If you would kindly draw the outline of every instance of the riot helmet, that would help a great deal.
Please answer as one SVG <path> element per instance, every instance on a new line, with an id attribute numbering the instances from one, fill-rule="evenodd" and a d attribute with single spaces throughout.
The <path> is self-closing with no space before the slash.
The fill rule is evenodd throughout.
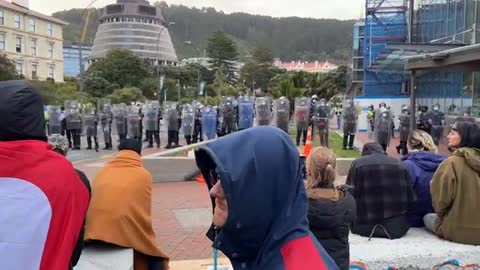
<path id="1" fill-rule="evenodd" d="M 438 104 L 434 104 L 433 107 L 433 111 L 438 112 L 440 109 L 440 105 Z"/>
<path id="2" fill-rule="evenodd" d="M 379 108 L 383 108 L 387 109 L 387 106 L 385 102 L 383 102 L 379 104 Z"/>
<path id="3" fill-rule="evenodd" d="M 422 106 L 421 108 L 421 112 L 425 113 L 428 112 L 428 106 Z"/>
<path id="4" fill-rule="evenodd" d="M 318 99 L 318 96 L 316 95 L 312 95 L 311 99 L 311 103 L 313 104 L 317 103 Z"/>

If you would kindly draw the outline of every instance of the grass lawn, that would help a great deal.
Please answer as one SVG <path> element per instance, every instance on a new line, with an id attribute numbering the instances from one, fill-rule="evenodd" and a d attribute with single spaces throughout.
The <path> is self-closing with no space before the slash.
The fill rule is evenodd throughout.
<path id="1" fill-rule="evenodd" d="M 334 151 L 338 159 L 339 158 L 356 158 L 360 157 L 360 152 L 357 150 L 343 150 L 343 138 L 334 131 L 332 130 L 330 131 L 329 140 L 329 144 L 330 148 Z M 320 146 L 320 141 L 318 135 L 313 138 L 312 139 L 312 148 Z M 295 141 L 296 139 L 296 131 L 291 131 L 290 134 L 293 140 Z M 302 153 L 304 148 L 303 144 L 299 148 L 300 153 Z"/>

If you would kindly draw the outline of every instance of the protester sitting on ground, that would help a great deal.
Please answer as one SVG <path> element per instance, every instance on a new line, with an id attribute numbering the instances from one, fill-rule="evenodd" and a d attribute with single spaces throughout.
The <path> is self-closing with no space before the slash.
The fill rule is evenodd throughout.
<path id="1" fill-rule="evenodd" d="M 387 156 L 380 145 L 377 143 L 369 143 L 363 146 L 362 156 L 353 162 L 349 171 L 347 178 L 347 184 L 353 186 L 353 193 L 357 206 L 357 215 L 351 232 L 367 237 L 376 237 L 393 239 L 397 239 L 402 237 L 406 234 L 410 227 L 407 220 L 407 213 L 410 207 L 413 207 L 415 202 L 415 196 L 409 181 L 409 175 L 407 170 L 400 160 Z"/>
<path id="2" fill-rule="evenodd" d="M 48 142 L 54 152 L 56 152 L 63 156 L 67 155 L 69 147 L 67 139 L 59 134 L 53 134 L 48 137 Z M 71 260 L 70 269 L 77 265 L 81 255 L 84 245 L 85 221 L 84 219 L 84 224 L 81 231 L 76 244 Z M 91 193 L 91 188 L 90 183 L 86 175 L 82 171 L 75 169 L 76 173 L 77 173 L 81 180 L 87 188 L 89 193 L 89 200 Z"/>
<path id="3" fill-rule="evenodd" d="M 435 213 L 432 204 L 430 189 L 430 182 L 434 174 L 438 167 L 443 161 L 445 157 L 436 153 L 437 152 L 437 148 L 432 137 L 424 131 L 420 130 L 416 130 L 411 132 L 407 140 L 407 146 L 409 154 L 403 157 L 402 160 L 409 173 L 410 179 L 410 183 L 416 195 L 417 199 L 415 207 L 411 209 L 408 214 L 408 221 L 411 227 L 424 227 L 423 217 L 429 213 Z"/>
<path id="4" fill-rule="evenodd" d="M 433 205 L 436 214 L 429 214 L 425 216 L 424 221 L 427 228 L 441 237 L 451 241 L 465 244 L 480 245 L 480 215 L 478 215 L 478 211 L 480 204 L 480 128 L 477 124 L 469 122 L 457 122 L 452 128 L 448 136 L 448 141 L 449 147 L 457 149 L 454 153 L 441 164 L 434 175 L 430 185 Z"/>
<path id="5" fill-rule="evenodd" d="M 93 194 L 87 216 L 85 238 L 86 242 L 101 242 L 134 249 L 134 270 L 153 270 L 168 269 L 168 257 L 162 249 L 156 239 L 152 223 L 151 205 L 152 201 L 152 175 L 142 166 L 141 155 L 142 143 L 135 139 L 125 139 L 120 142 L 118 155 L 99 172 L 92 183 Z"/>
<path id="6" fill-rule="evenodd" d="M 319 147 L 313 149 L 306 162 L 307 177 L 306 184 L 306 190 L 309 201 L 308 213 L 309 227 L 311 231 L 320 243 L 334 260 L 341 270 L 348 270 L 350 261 L 349 250 L 349 237 L 350 228 L 353 223 L 356 210 L 356 205 L 353 197 L 347 190 L 347 186 L 334 187 L 334 183 L 336 176 L 335 170 L 336 164 L 336 156 L 329 148 Z"/>
<path id="7" fill-rule="evenodd" d="M 230 134 L 202 147 L 196 151 L 196 162 L 204 177 L 209 188 L 213 206 L 213 224 L 207 235 L 213 242 L 213 247 L 223 252 L 231 260 L 234 270 L 247 269 L 275 270 L 280 269 L 300 270 L 309 269 L 339 269 L 309 230 L 307 216 L 307 199 L 300 167 L 299 153 L 291 138 L 283 131 L 274 127 L 262 126 Z"/>
<path id="8" fill-rule="evenodd" d="M 47 142 L 42 100 L 35 87 L 25 81 L 5 81 L 0 83 L 0 153 L 0 196 L 1 200 L 0 209 L 0 257 L 1 269 L 28 269 L 51 270 L 65 270 L 69 268 L 74 248 L 79 236 L 88 206 L 89 198 L 88 190 L 79 178 L 70 162 L 64 157 L 52 151 Z"/>

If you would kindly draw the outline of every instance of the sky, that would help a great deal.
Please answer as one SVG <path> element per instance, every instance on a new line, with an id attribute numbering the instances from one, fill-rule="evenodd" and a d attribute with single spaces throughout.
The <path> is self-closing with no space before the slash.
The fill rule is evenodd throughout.
<path id="1" fill-rule="evenodd" d="M 192 7 L 213 7 L 217 10 L 221 10 L 226 13 L 239 12 L 243 12 L 260 15 L 267 15 L 275 17 L 287 17 L 291 16 L 315 18 L 357 19 L 361 17 L 365 0 L 297 0 L 293 1 L 287 0 L 167 0 L 167 4 L 181 4 Z M 30 9 L 41 12 L 45 14 L 50 14 L 57 11 L 74 8 L 84 8 L 93 0 L 30 0 Z M 115 0 L 99 0 L 93 6 L 100 7 L 116 2 Z M 154 0 L 150 0 L 153 4 Z"/>

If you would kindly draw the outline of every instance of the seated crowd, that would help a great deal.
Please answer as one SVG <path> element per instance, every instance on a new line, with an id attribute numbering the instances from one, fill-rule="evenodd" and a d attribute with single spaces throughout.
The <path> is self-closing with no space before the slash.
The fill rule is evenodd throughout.
<path id="1" fill-rule="evenodd" d="M 222 251 L 231 261 L 234 269 L 294 269 L 350 269 L 349 233 L 370 237 L 397 239 L 406 235 L 410 227 L 423 227 L 444 239 L 463 244 L 480 245 L 480 215 L 474 214 L 480 205 L 480 128 L 476 123 L 456 122 L 448 136 L 449 147 L 453 150 L 452 156 L 446 157 L 437 154 L 437 149 L 430 135 L 422 131 L 413 131 L 408 138 L 409 154 L 400 160 L 387 156 L 380 145 L 373 143 L 366 144 L 362 151 L 362 156 L 353 162 L 348 174 L 346 185 L 336 185 L 336 156 L 331 150 L 321 147 L 313 149 L 305 164 L 305 178 L 302 172 L 302 163 L 295 144 L 287 134 L 274 127 L 257 127 L 223 137 L 199 148 L 195 153 L 197 165 L 205 179 L 212 202 L 213 214 L 212 225 L 206 236 L 212 240 L 214 249 Z M 116 157 L 101 170 L 90 184 L 85 174 L 74 169 L 66 158 L 68 146 L 60 135 L 46 136 L 44 127 L 43 104 L 35 88 L 30 84 L 20 81 L 0 82 L 0 139 L 0 196 L 2 200 L 0 226 L 0 260 L 4 269 L 66 270 L 75 268 L 84 245 L 110 245 L 134 249 L 134 270 L 165 270 L 169 268 L 169 258 L 157 242 L 152 222 L 152 175 L 143 167 L 141 159 L 142 144 L 136 140 L 122 140 Z"/>

